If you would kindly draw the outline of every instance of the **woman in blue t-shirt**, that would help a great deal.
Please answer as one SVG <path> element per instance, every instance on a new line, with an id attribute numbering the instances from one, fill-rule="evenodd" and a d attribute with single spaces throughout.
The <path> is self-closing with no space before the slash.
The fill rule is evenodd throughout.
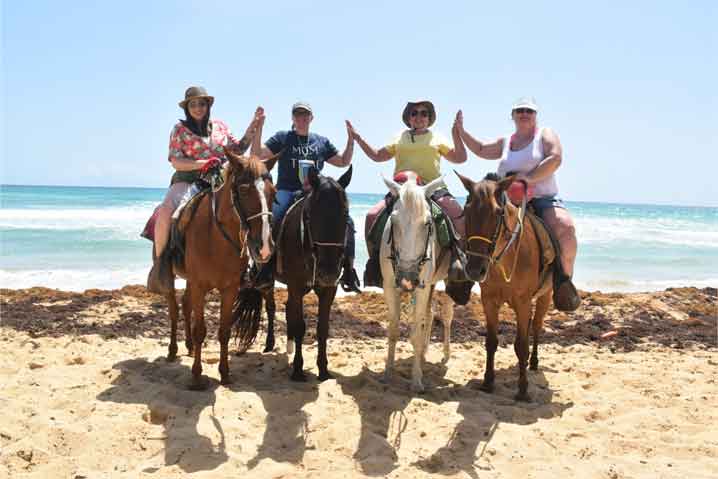
<path id="1" fill-rule="evenodd" d="M 281 152 L 278 162 L 278 176 L 276 184 L 277 192 L 272 210 L 273 227 L 278 228 L 284 216 L 296 197 L 300 195 L 303 189 L 303 179 L 311 166 L 321 171 L 325 163 L 340 167 L 348 167 L 352 160 L 354 140 L 350 133 L 344 151 L 340 154 L 334 145 L 325 137 L 308 131 L 313 118 L 312 106 L 305 102 L 297 102 L 292 107 L 292 130 L 277 132 L 262 145 L 261 136 L 264 120 L 263 111 L 258 118 L 258 134 L 255 135 L 252 147 L 252 154 L 258 156 L 263 160 Z M 360 292 L 358 278 L 353 266 L 355 252 L 354 241 L 354 225 L 351 217 L 347 215 L 347 247 L 340 284 L 345 291 Z M 261 287 L 272 281 L 271 268 L 262 268 L 262 273 L 257 279 L 257 286 Z"/>

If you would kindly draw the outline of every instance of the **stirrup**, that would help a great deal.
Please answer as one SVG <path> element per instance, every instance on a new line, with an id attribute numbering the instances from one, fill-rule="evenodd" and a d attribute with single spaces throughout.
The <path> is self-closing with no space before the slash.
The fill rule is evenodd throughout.
<path id="1" fill-rule="evenodd" d="M 171 292 L 174 280 L 170 259 L 167 246 L 162 253 L 159 258 L 154 258 L 152 267 L 148 275 L 147 288 L 149 291 L 157 294 L 166 295 Z"/>

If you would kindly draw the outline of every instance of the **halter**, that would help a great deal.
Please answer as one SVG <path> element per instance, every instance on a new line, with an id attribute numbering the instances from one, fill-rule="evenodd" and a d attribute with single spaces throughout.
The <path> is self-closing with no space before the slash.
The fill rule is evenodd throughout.
<path id="1" fill-rule="evenodd" d="M 520 242 L 523 232 L 523 224 L 526 208 L 526 194 L 524 194 L 519 212 L 518 219 L 510 238 L 501 250 L 498 255 L 494 256 L 495 251 L 498 243 L 501 239 L 504 229 L 508 230 L 508 225 L 506 221 L 507 193 L 503 192 L 502 197 L 501 212 L 497 215 L 498 219 L 497 224 L 491 239 L 478 235 L 468 236 L 466 242 L 466 255 L 480 257 L 488 260 L 490 265 L 497 265 L 506 283 L 510 282 L 515 270 L 519 256 Z M 503 266 L 500 262 L 503 256 L 512 244 L 519 236 L 519 241 L 517 249 L 510 273 L 508 277 Z M 472 240 L 479 240 L 489 244 L 489 251 L 487 255 L 476 251 L 471 251 L 470 244 Z M 526 189 L 525 182 L 523 187 Z"/>
<path id="2" fill-rule="evenodd" d="M 302 220 L 300 223 L 300 237 L 304 238 L 305 231 L 309 245 L 309 249 L 311 253 L 312 262 L 311 269 L 312 273 L 311 284 L 307 285 L 312 288 L 316 285 L 317 259 L 317 255 L 316 250 L 321 247 L 331 247 L 342 248 L 338 263 L 338 270 L 337 279 L 335 282 L 335 286 L 338 284 L 342 266 L 344 259 L 347 241 L 346 226 L 344 229 L 344 237 L 343 242 L 326 242 L 314 241 L 311 230 L 310 216 L 305 203 L 302 206 Z"/>
<path id="3" fill-rule="evenodd" d="M 412 282 L 416 281 L 418 284 L 417 288 L 424 288 L 425 284 L 423 280 L 419 282 L 419 274 L 425 263 L 432 259 L 429 252 L 431 241 L 431 237 L 433 230 L 433 219 L 430 214 L 429 221 L 424 225 L 427 229 L 427 235 L 423 255 L 409 263 L 410 267 L 405 273 L 398 270 L 398 265 L 400 261 L 400 255 L 394 244 L 394 226 L 392 221 L 390 225 L 389 237 L 387 242 L 390 246 L 390 255 L 388 258 L 391 262 L 395 280 L 395 286 L 399 289 L 401 279 L 406 279 Z"/>

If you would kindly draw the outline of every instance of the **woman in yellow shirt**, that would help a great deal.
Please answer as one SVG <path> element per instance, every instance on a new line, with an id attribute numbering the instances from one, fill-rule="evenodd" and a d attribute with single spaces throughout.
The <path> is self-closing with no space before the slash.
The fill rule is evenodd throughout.
<path id="1" fill-rule="evenodd" d="M 407 103 L 402 114 L 402 120 L 409 129 L 404 131 L 393 143 L 385 146 L 377 151 L 360 136 L 348 121 L 348 125 L 350 133 L 367 156 L 374 161 L 383 162 L 395 158 L 394 176 L 406 171 L 414 171 L 424 184 L 440 177 L 440 160 L 442 156 L 452 163 L 464 163 L 467 158 L 466 150 L 456 125 L 456 119 L 452 129 L 453 147 L 439 136 L 428 129 L 435 123 L 436 113 L 433 103 L 427 100 L 419 100 Z M 464 234 L 463 208 L 449 192 L 447 188 L 443 187 L 436 191 L 432 197 L 450 219 L 457 233 L 463 238 Z M 364 286 L 379 286 L 378 269 L 375 252 L 370 250 L 370 257 L 365 270 Z M 365 232 L 367 236 L 377 217 L 386 206 L 386 201 L 382 200 L 366 214 Z"/>

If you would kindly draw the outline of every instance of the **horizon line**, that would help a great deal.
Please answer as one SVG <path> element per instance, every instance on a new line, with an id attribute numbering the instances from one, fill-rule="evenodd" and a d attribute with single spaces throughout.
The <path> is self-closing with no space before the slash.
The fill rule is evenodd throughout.
<path id="1" fill-rule="evenodd" d="M 139 189 L 159 189 L 157 190 L 167 189 L 167 187 L 159 186 L 124 186 L 116 185 L 112 186 L 104 185 L 68 185 L 46 184 L 14 184 L 0 183 L 0 188 L 5 187 L 44 187 L 67 188 L 95 188 L 99 189 L 108 188 Z M 612 205 L 659 206 L 676 207 L 701 208 L 718 208 L 718 205 L 673 204 L 667 203 L 631 202 L 622 202 L 599 200 L 585 200 L 577 199 L 565 200 L 562 200 L 566 202 L 587 203 L 598 203 Z M 347 192 L 351 194 L 382 195 L 383 193 L 361 192 Z M 464 198 L 466 195 L 453 195 L 457 198 Z"/>

